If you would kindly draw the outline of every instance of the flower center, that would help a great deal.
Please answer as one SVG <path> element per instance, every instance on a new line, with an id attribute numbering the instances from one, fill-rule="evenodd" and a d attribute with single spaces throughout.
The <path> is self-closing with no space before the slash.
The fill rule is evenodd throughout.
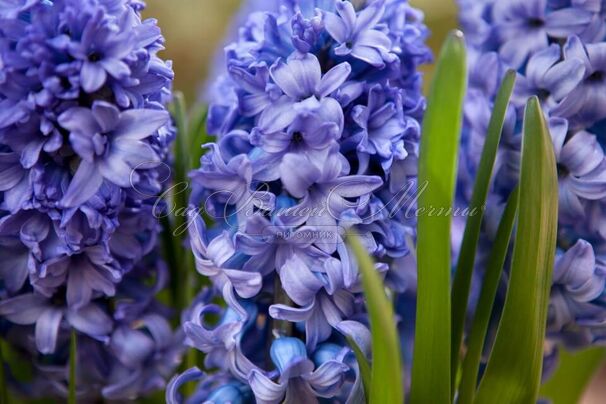
<path id="1" fill-rule="evenodd" d="M 303 141 L 303 135 L 301 132 L 297 131 L 298 132 L 294 132 L 293 135 L 292 139 L 293 143 L 298 144 L 302 143 Z"/>
<path id="2" fill-rule="evenodd" d="M 537 92 L 537 97 L 542 101 L 546 100 L 550 95 L 550 91 L 549 91 L 545 89 L 538 89 Z"/>
<path id="3" fill-rule="evenodd" d="M 64 307 L 66 304 L 66 287 L 62 286 L 54 293 L 50 300 L 51 305 L 57 307 Z"/>
<path id="4" fill-rule="evenodd" d="M 567 168 L 563 165 L 558 163 L 557 165 L 557 169 L 558 177 L 562 178 L 568 176 L 569 174 L 569 172 Z"/>
<path id="5" fill-rule="evenodd" d="M 528 20 L 528 25 L 533 28 L 539 28 L 543 26 L 544 26 L 544 22 L 542 19 L 538 18 L 532 18 Z"/>
<path id="6" fill-rule="evenodd" d="M 103 155 L 105 151 L 107 143 L 107 137 L 106 135 L 97 133 L 98 134 L 94 134 L 92 138 L 92 142 L 94 149 L 96 155 L 99 156 Z"/>
<path id="7" fill-rule="evenodd" d="M 60 81 L 60 86 L 64 89 L 70 89 L 71 87 L 71 83 L 68 78 L 69 77 L 61 76 Z"/>
<path id="8" fill-rule="evenodd" d="M 597 71 L 593 73 L 587 78 L 587 81 L 592 82 L 602 82 L 604 78 L 604 72 L 600 71 Z"/>
<path id="9" fill-rule="evenodd" d="M 88 60 L 91 62 L 97 62 L 101 60 L 102 59 L 102 55 L 98 52 L 96 51 L 92 51 L 88 56 Z"/>

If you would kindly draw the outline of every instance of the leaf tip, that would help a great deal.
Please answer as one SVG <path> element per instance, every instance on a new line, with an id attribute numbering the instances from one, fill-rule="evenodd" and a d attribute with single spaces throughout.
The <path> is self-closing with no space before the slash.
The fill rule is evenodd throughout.
<path id="1" fill-rule="evenodd" d="M 528 110 L 533 112 L 534 113 L 542 113 L 539 99 L 535 94 L 528 99 L 527 106 Z"/>
<path id="2" fill-rule="evenodd" d="M 462 31 L 457 29 L 450 31 L 450 37 L 459 41 L 464 41 L 464 35 Z"/>
<path id="3" fill-rule="evenodd" d="M 512 69 L 508 69 L 503 79 L 503 85 L 508 88 L 511 92 L 515 84 L 515 82 L 517 78 L 517 73 L 516 71 Z"/>

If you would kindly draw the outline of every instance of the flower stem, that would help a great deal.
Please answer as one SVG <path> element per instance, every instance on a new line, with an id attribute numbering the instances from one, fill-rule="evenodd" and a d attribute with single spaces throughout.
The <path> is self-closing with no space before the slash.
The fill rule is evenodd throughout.
<path id="1" fill-rule="evenodd" d="M 183 298 L 182 305 L 182 310 L 186 309 L 188 305 L 192 303 L 195 297 L 195 293 L 198 288 L 195 270 L 195 265 L 192 253 L 189 251 L 185 250 L 184 253 L 185 254 L 184 261 L 186 271 L 185 276 L 185 285 L 183 285 L 184 290 L 182 294 Z M 190 347 L 187 351 L 185 359 L 185 368 L 189 369 L 198 365 L 199 359 L 199 355 L 197 350 Z"/>
<path id="2" fill-rule="evenodd" d="M 175 186 L 172 202 L 174 204 L 172 228 L 168 237 L 172 236 L 172 252 L 174 256 L 171 271 L 173 275 L 173 297 L 175 305 L 182 313 L 193 301 L 198 288 L 198 283 L 195 275 L 195 264 L 192 253 L 186 248 L 187 236 L 187 217 L 186 212 L 189 202 L 189 191 L 187 174 L 192 168 L 192 162 L 191 137 L 189 121 L 185 99 L 182 93 L 177 93 L 174 98 L 173 109 L 173 115 L 178 131 L 175 143 L 175 160 L 173 181 Z M 198 351 L 188 347 L 182 366 L 182 371 L 198 366 Z M 189 383 L 184 388 L 185 395 L 190 396 L 195 392 L 195 384 Z M 165 242 L 170 243 L 169 238 Z"/>
<path id="3" fill-rule="evenodd" d="M 285 320 L 272 319 L 273 325 L 272 329 L 275 337 L 284 337 L 291 336 L 292 334 L 293 323 Z M 281 284 L 280 277 L 276 275 L 275 277 L 274 290 L 274 304 L 284 304 L 290 306 L 293 302 L 283 288 Z"/>
<path id="4" fill-rule="evenodd" d="M 8 394 L 6 382 L 5 368 L 3 352 L 2 353 L 3 345 L 3 341 L 0 340 L 0 404 L 8 404 Z"/>
<path id="5" fill-rule="evenodd" d="M 75 329 L 72 328 L 71 332 L 70 341 L 69 369 L 69 383 L 68 404 L 77 404 L 76 395 L 76 373 L 77 351 L 77 335 Z"/>
<path id="6" fill-rule="evenodd" d="M 175 140 L 174 149 L 175 160 L 173 181 L 175 186 L 173 193 L 173 198 L 172 203 L 174 203 L 173 217 L 174 219 L 172 232 L 176 262 L 176 267 L 171 269 L 176 281 L 174 291 L 175 304 L 181 310 L 185 309 L 188 303 L 186 299 L 189 294 L 187 291 L 183 294 L 183 290 L 189 290 L 193 285 L 187 284 L 189 267 L 187 260 L 188 253 L 184 248 L 183 243 L 185 236 L 184 230 L 185 220 L 185 210 L 188 204 L 188 188 L 181 188 L 182 184 L 187 184 L 187 172 L 189 165 L 189 156 L 187 151 L 188 123 L 185 100 L 182 93 L 175 94 L 172 108 L 173 116 L 177 129 L 177 136 Z M 175 230 L 179 233 L 175 235 Z"/>

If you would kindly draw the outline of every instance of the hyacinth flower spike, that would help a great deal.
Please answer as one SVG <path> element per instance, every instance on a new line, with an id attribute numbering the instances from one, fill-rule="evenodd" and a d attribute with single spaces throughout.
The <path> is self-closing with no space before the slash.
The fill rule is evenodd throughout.
<path id="1" fill-rule="evenodd" d="M 213 289 L 240 320 L 218 323 L 215 329 L 193 317 L 185 320 L 194 345 L 211 357 L 216 374 L 185 373 L 174 380 L 175 387 L 192 374 L 199 378 L 198 391 L 216 392 L 214 376 L 238 379 L 261 402 L 292 400 L 354 402 L 362 398 L 360 371 L 344 335 L 366 339 L 369 320 L 362 301 L 358 264 L 343 239 L 349 230 L 362 233 L 369 252 L 378 260 L 375 268 L 402 289 L 406 289 L 391 262 L 411 254 L 402 234 L 414 234 L 414 220 L 406 221 L 399 213 L 390 218 L 385 207 L 395 198 L 401 185 L 414 178 L 420 128 L 425 105 L 418 66 L 432 58 L 424 43 L 426 31 L 421 14 L 401 0 L 378 0 L 355 4 L 338 0 L 298 0 L 262 5 L 242 23 L 236 39 L 224 49 L 225 63 L 219 68 L 222 73 L 209 88 L 208 132 L 218 137 L 200 161 L 200 168 L 192 171 L 191 211 L 204 210 L 209 220 L 205 225 L 201 217 L 190 220 L 190 240 L 198 272 L 210 278 Z M 316 363 L 309 358 L 323 357 L 327 344 L 340 352 Z M 241 398 L 245 392 L 239 387 L 228 390 Z M 269 357 L 277 368 L 269 371 Z M 408 267 L 414 260 L 402 260 Z M 254 314 L 246 306 L 256 306 Z M 175 392 L 173 400 L 182 400 Z"/>
<path id="2" fill-rule="evenodd" d="M 173 76 L 171 63 L 158 58 L 164 41 L 155 20 L 142 20 L 141 11 L 145 5 L 140 1 L 70 0 L 0 0 L 0 256 L 8 258 L 0 273 L 0 314 L 3 318 L 2 337 L 35 370 L 30 380 L 20 381 L 19 392 L 73 402 L 77 389 L 79 399 L 89 401 L 105 399 L 124 400 L 146 395 L 162 387 L 177 364 L 183 347 L 179 335 L 170 328 L 166 309 L 155 298 L 166 285 L 166 269 L 160 257 L 157 244 L 160 228 L 157 215 L 164 205 L 156 201 L 165 186 L 165 164 L 175 132 L 167 110 Z"/>

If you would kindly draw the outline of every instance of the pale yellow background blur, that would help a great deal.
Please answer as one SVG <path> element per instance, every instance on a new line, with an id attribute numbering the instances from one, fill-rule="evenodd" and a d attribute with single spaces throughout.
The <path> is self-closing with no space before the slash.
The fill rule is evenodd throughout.
<path id="1" fill-rule="evenodd" d="M 194 97 L 199 87 L 206 77 L 216 50 L 220 44 L 229 26 L 232 14 L 238 7 L 240 0 L 147 0 L 148 6 L 144 16 L 158 19 L 167 42 L 167 48 L 162 57 L 173 60 L 176 77 L 175 88 L 185 93 L 190 100 Z M 410 2 L 425 12 L 428 24 L 433 32 L 430 43 L 434 49 L 440 44 L 443 37 L 448 31 L 456 26 L 456 8 L 453 0 L 415 0 Z"/>

